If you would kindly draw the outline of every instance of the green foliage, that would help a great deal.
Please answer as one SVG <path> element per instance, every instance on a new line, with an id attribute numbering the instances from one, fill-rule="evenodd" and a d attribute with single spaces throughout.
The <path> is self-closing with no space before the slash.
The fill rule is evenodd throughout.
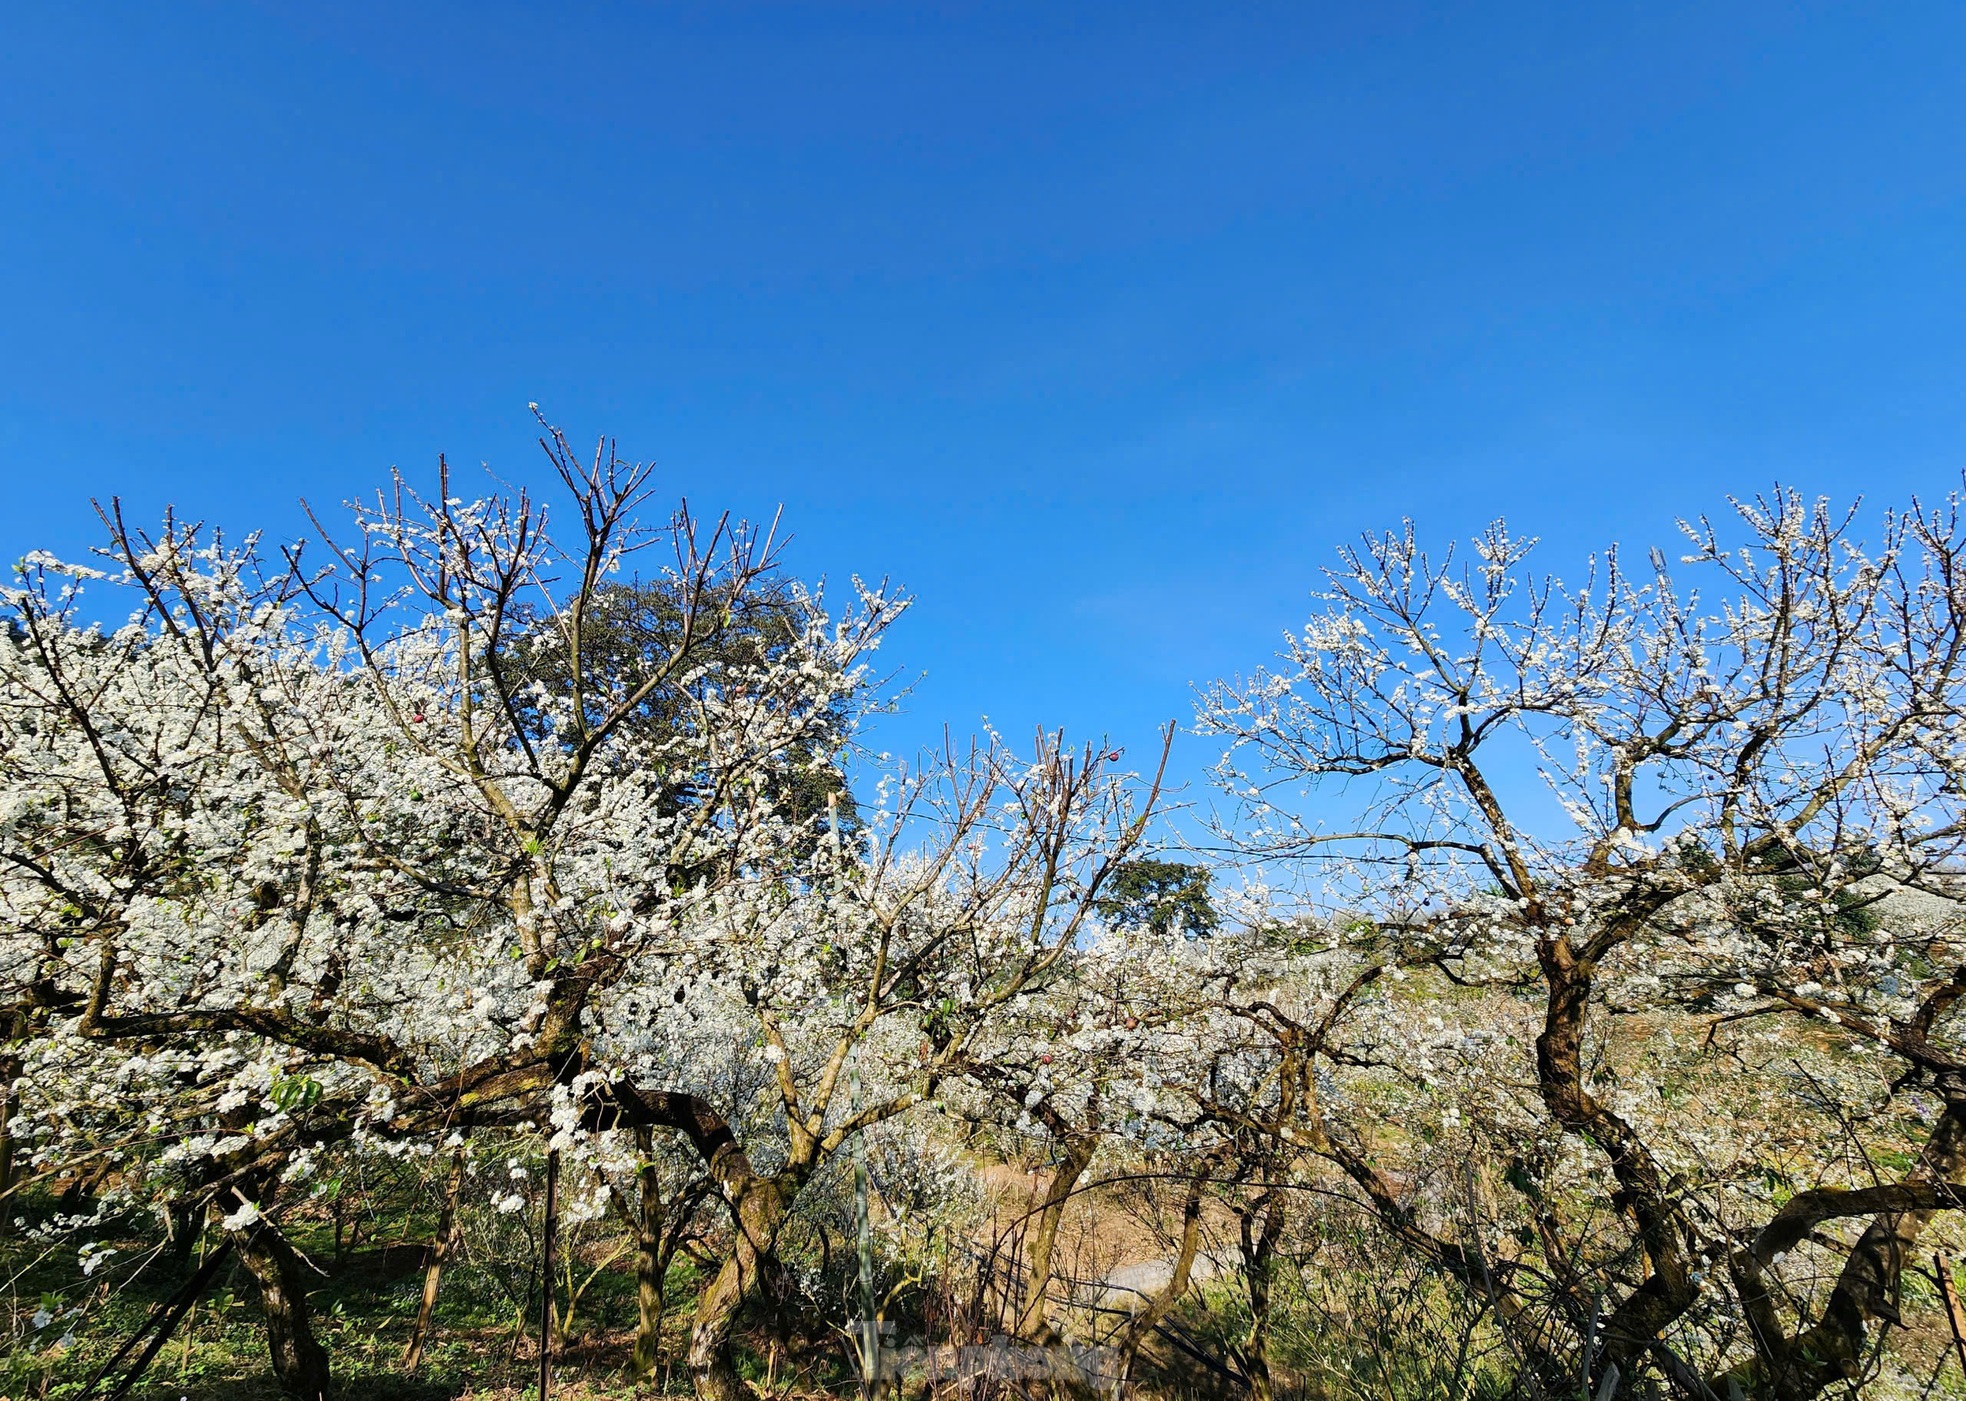
<path id="1" fill-rule="evenodd" d="M 1176 926 L 1189 935 L 1204 936 L 1215 933 L 1220 921 L 1209 896 L 1213 873 L 1204 866 L 1142 857 L 1117 866 L 1104 888 L 1105 894 L 1094 904 L 1099 915 L 1111 925 L 1124 928 L 1146 927 L 1161 935 Z"/>
<path id="2" fill-rule="evenodd" d="M 689 727 L 696 688 L 726 684 L 732 675 L 768 665 L 785 653 L 805 624 L 807 611 L 802 599 L 787 589 L 756 586 L 737 599 L 711 594 L 707 606 L 687 613 L 675 585 L 637 580 L 598 586 L 580 622 L 577 665 L 583 695 L 629 693 L 660 674 L 681 646 L 686 630 L 695 636 L 697 664 L 710 669 L 693 687 L 682 676 L 668 677 L 648 692 L 623 723 L 630 735 L 658 742 Z M 513 609 L 514 619 L 529 630 L 517 639 L 505 639 L 498 658 L 500 688 L 514 695 L 522 725 L 535 743 L 566 743 L 527 692 L 537 682 L 552 696 L 574 695 L 576 660 L 569 636 L 570 621 L 521 604 Z M 816 757 L 811 763 L 792 765 L 772 798 L 793 821 L 823 820 L 830 802 L 845 836 L 858 831 L 857 807 L 836 767 Z M 671 801 L 677 811 L 689 809 L 699 797 L 693 774 L 674 774 Z M 592 724 L 604 718 L 596 709 L 585 717 Z"/>

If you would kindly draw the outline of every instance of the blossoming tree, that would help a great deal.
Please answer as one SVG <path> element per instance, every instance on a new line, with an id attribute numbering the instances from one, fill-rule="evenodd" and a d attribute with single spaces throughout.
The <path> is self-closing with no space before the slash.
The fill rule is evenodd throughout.
<path id="1" fill-rule="evenodd" d="M 1352 972 L 1292 1016 L 1244 996 L 1241 1013 L 1267 1035 L 1297 1102 L 1252 1119 L 1336 1165 L 1388 1228 L 1489 1305 L 1525 1370 L 1625 1396 L 1649 1374 L 1687 1395 L 1810 1397 L 1879 1365 L 1874 1339 L 1898 1314 L 1915 1243 L 1958 1199 L 1966 1158 L 1966 1049 L 1956 1015 L 1966 956 L 1958 915 L 1966 644 L 1966 550 L 1958 500 L 1887 516 L 1867 549 L 1847 516 L 1781 491 L 1739 506 L 1733 530 L 1693 521 L 1676 564 L 1658 552 L 1635 574 L 1613 552 L 1570 588 L 1530 571 L 1531 544 L 1491 528 L 1468 564 L 1424 554 L 1411 531 L 1366 540 L 1330 572 L 1321 610 L 1274 667 L 1210 691 L 1201 722 L 1230 745 L 1220 773 L 1240 808 L 1224 825 L 1251 860 L 1306 872 L 1335 910 L 1326 963 Z M 1403 1103 L 1396 1132 L 1375 1119 Z"/>
<path id="2" fill-rule="evenodd" d="M 902 602 L 866 588 L 842 618 L 774 576 L 774 538 L 679 512 L 654 531 L 635 525 L 650 474 L 603 447 L 584 461 L 553 431 L 544 440 L 576 522 L 564 550 L 530 495 L 421 498 L 400 480 L 339 534 L 316 518 L 317 538 L 272 552 L 169 520 L 153 538 L 108 512 L 107 569 L 25 561 L 0 659 L 0 760 L 7 780 L 0 834 L 0 951 L 27 1060 L 16 1121 L 31 1164 L 73 1172 L 99 1162 L 124 1196 L 209 1214 L 260 1281 L 276 1372 L 297 1395 L 326 1395 L 329 1363 L 310 1330 L 304 1271 L 278 1220 L 329 1154 L 438 1154 L 468 1135 L 543 1131 L 572 1164 L 619 1170 L 631 1135 L 676 1134 L 700 1162 L 732 1224 L 728 1254 L 701 1298 L 689 1361 L 703 1395 L 736 1397 L 730 1331 L 802 1186 L 852 1135 L 921 1104 L 971 1041 L 1072 947 L 1111 871 L 1139 838 L 1156 799 L 1049 735 L 1023 760 L 994 740 L 891 775 L 857 833 L 839 818 L 843 751 L 871 695 L 868 659 Z M 625 645 L 618 617 L 600 627 L 626 564 L 659 559 L 660 617 Z M 87 622 L 77 589 L 92 578 L 132 594 L 136 612 L 113 631 Z M 772 611 L 768 642 L 731 645 L 762 599 Z M 607 1177 L 584 1180 L 598 1212 Z"/>

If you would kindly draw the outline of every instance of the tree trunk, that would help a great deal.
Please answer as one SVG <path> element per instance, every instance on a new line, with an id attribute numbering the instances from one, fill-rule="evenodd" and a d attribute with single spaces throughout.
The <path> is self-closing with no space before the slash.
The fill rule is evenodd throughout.
<path id="1" fill-rule="evenodd" d="M 459 1235 L 457 1211 L 465 1179 L 465 1154 L 461 1148 L 453 1158 L 437 1229 L 426 1266 L 421 1303 L 402 1362 L 405 1372 L 414 1373 L 418 1368 L 439 1292 L 443 1267 L 454 1249 Z"/>
<path id="2" fill-rule="evenodd" d="M 666 1311 L 666 1275 L 669 1258 L 664 1246 L 666 1219 L 658 1166 L 654 1161 L 653 1131 L 647 1126 L 637 1126 L 635 1135 L 640 1164 L 639 1173 L 640 1197 L 635 1225 L 637 1234 L 637 1294 L 638 1324 L 631 1357 L 631 1375 L 639 1381 L 653 1376 L 660 1355 L 662 1322 Z"/>
<path id="3" fill-rule="evenodd" d="M 305 1267 L 297 1254 L 273 1224 L 263 1219 L 230 1234 L 234 1245 L 259 1290 L 273 1368 L 283 1390 L 302 1401 L 326 1401 L 332 1392 L 328 1357 L 313 1335 L 306 1293 Z"/>
<path id="4" fill-rule="evenodd" d="M 1097 1146 L 1096 1138 L 1074 1135 L 1064 1138 L 1064 1156 L 1052 1178 L 1032 1236 L 1024 1306 L 1016 1325 L 1018 1335 L 1038 1344 L 1049 1344 L 1055 1337 L 1048 1313 L 1046 1295 L 1054 1274 L 1056 1242 L 1063 1215 L 1076 1186 L 1091 1161 Z"/>
<path id="5" fill-rule="evenodd" d="M 660 1236 L 639 1234 L 637 1260 L 637 1295 L 638 1323 L 631 1356 L 631 1375 L 637 1380 L 645 1380 L 653 1375 L 660 1359 L 661 1327 L 666 1311 L 666 1262 L 662 1257 Z"/>
<path id="6" fill-rule="evenodd" d="M 1173 1309 L 1188 1289 L 1193 1265 L 1199 1250 L 1202 1199 L 1209 1172 L 1208 1167 L 1201 1167 L 1191 1181 L 1183 1206 L 1183 1222 L 1176 1260 L 1168 1284 L 1147 1302 L 1124 1329 L 1119 1345 L 1122 1358 L 1122 1395 L 1130 1382 L 1140 1352 L 1148 1337 Z"/>
<path id="7" fill-rule="evenodd" d="M 184 1274 L 188 1269 L 202 1231 L 203 1212 L 200 1204 L 190 1199 L 188 1192 L 171 1200 L 166 1207 L 168 1239 L 163 1256 L 165 1263 L 173 1274 Z"/>
<path id="8" fill-rule="evenodd" d="M 18 1147 L 9 1127 L 16 1110 L 15 1084 L 22 1072 L 22 1060 L 17 1054 L 0 1055 L 0 1240 L 11 1235 L 16 1205 L 12 1196 L 18 1185 Z M 6 1017 L 4 1033 L 6 1043 L 11 1045 L 21 1042 L 34 1029 L 34 1018 L 25 1008 L 18 1006 Z"/>
<path id="9" fill-rule="evenodd" d="M 688 1362 L 699 1401 L 746 1401 L 745 1391 L 737 1374 L 732 1353 L 732 1339 L 739 1311 L 759 1286 L 763 1258 L 771 1251 L 786 1213 L 787 1195 L 776 1182 L 755 1178 L 733 1205 L 735 1240 L 733 1248 L 699 1300 L 692 1330 Z"/>
<path id="10" fill-rule="evenodd" d="M 13 1085 L 19 1074 L 19 1062 L 15 1057 L 0 1058 L 0 1239 L 10 1235 L 14 1209 L 13 1201 L 15 1146 L 13 1137 L 8 1126 L 14 1114 Z"/>
<path id="11" fill-rule="evenodd" d="M 1755 1336 L 1758 1358 L 1719 1379 L 1723 1389 L 1730 1379 L 1750 1396 L 1806 1401 L 1860 1374 L 1863 1355 L 1873 1328 L 1896 1322 L 1900 1278 L 1919 1235 L 1936 1212 L 1925 1210 L 1881 1213 L 1874 1217 L 1848 1255 L 1818 1323 L 1792 1339 L 1783 1339 L 1770 1310 L 1751 1308 L 1762 1289 L 1757 1275 L 1747 1277 L 1751 1321 L 1759 1315 Z M 1952 1184 L 1966 1167 L 1966 1100 L 1950 1101 L 1920 1152 L 1921 1175 L 1933 1183 Z"/>
<path id="12" fill-rule="evenodd" d="M 1684 1247 L 1682 1207 L 1669 1189 L 1667 1176 L 1636 1128 L 1586 1089 L 1583 1052 L 1586 1018 L 1594 988 L 1595 966 L 1561 933 L 1543 938 L 1537 955 L 1549 990 L 1543 1029 L 1536 1041 L 1539 1096 L 1554 1122 L 1573 1138 L 1588 1138 L 1606 1157 L 1619 1189 L 1615 1198 L 1633 1217 L 1649 1274 L 1603 1320 L 1601 1361 L 1605 1371 L 1615 1365 L 1622 1380 L 1618 1395 L 1628 1396 L 1657 1339 L 1700 1295 Z"/>
<path id="13" fill-rule="evenodd" d="M 1272 1401 L 1273 1391 L 1267 1353 L 1273 1293 L 1275 1258 L 1284 1227 L 1285 1204 L 1281 1194 L 1273 1190 L 1260 1197 L 1252 1209 L 1242 1216 L 1241 1229 L 1251 1323 L 1244 1347 L 1244 1370 L 1250 1385 L 1252 1401 Z M 1251 1231 L 1256 1214 L 1263 1213 L 1263 1224 L 1260 1233 Z"/>

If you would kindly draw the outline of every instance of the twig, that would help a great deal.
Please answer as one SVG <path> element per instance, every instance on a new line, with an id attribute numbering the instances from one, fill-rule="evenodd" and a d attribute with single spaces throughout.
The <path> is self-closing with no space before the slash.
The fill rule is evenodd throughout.
<path id="1" fill-rule="evenodd" d="M 145 1336 L 155 1331 L 148 1344 L 106 1399 L 112 1401 L 125 1396 L 175 1331 L 191 1308 L 216 1276 L 219 1267 L 228 1257 L 233 1242 L 228 1239 L 209 1255 L 196 1273 L 168 1299 L 155 1306 L 149 1318 L 95 1374 L 80 1394 L 78 1401 L 88 1401 L 104 1379 Z"/>

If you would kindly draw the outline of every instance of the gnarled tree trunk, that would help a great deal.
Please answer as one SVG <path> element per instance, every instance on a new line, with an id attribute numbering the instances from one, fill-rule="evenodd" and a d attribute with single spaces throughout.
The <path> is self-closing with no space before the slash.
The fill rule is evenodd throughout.
<path id="1" fill-rule="evenodd" d="M 306 1267 L 275 1225 L 263 1218 L 249 1226 L 230 1232 L 234 1247 L 258 1288 L 265 1320 L 272 1367 L 283 1389 L 301 1401 L 327 1401 L 332 1391 L 328 1356 L 313 1335 L 306 1293 Z"/>
<path id="2" fill-rule="evenodd" d="M 1591 1094 L 1585 1083 L 1583 1045 L 1596 968 L 1588 950 L 1579 950 L 1565 934 L 1544 934 L 1538 956 L 1549 990 L 1544 1026 L 1536 1042 L 1539 1096 L 1552 1119 L 1569 1135 L 1589 1138 L 1607 1156 L 1623 1205 L 1632 1214 L 1649 1268 L 1647 1278 L 1611 1310 L 1602 1327 L 1604 1370 L 1619 1369 L 1618 1396 L 1629 1396 L 1641 1366 L 1666 1328 L 1690 1307 L 1699 1294 L 1684 1247 L 1680 1209 L 1655 1156 L 1634 1126 Z M 1608 949 L 1640 916 L 1629 913 L 1595 941 Z"/>
<path id="3" fill-rule="evenodd" d="M 732 1338 L 739 1312 L 758 1289 L 764 1262 L 774 1246 L 789 1205 L 789 1193 L 773 1179 L 755 1178 L 743 1186 L 731 1206 L 735 1230 L 734 1247 L 699 1299 L 691 1336 L 688 1363 L 699 1401 L 746 1401 L 744 1389 L 737 1375 L 732 1350 Z"/>
<path id="4" fill-rule="evenodd" d="M 1756 1346 L 1757 1358 L 1720 1379 L 1717 1389 L 1724 1394 L 1730 1381 L 1750 1396 L 1775 1401 L 1806 1401 L 1860 1374 L 1871 1330 L 1898 1321 L 1896 1304 L 1901 1276 L 1921 1231 L 1940 1208 L 1955 1207 L 1966 1198 L 1966 1186 L 1955 1181 L 1966 1168 L 1966 1100 L 1953 1099 L 1935 1125 L 1920 1155 L 1920 1175 L 1929 1194 L 1924 1207 L 1877 1213 L 1849 1252 L 1818 1322 L 1792 1339 L 1784 1337 L 1761 1275 L 1759 1257 L 1769 1246 L 1763 1240 L 1736 1262 L 1735 1270 Z M 1911 1191 L 1916 1182 L 1874 1191 Z"/>

